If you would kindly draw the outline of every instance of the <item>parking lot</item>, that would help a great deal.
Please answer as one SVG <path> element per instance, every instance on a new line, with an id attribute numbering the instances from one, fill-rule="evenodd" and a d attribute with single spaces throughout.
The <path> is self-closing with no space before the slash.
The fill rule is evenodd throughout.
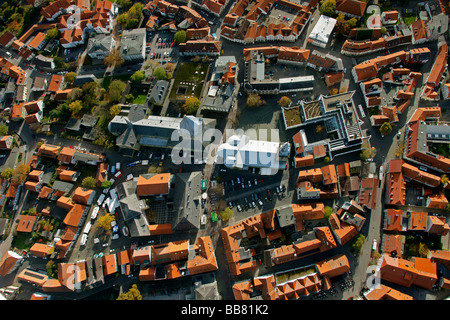
<path id="1" fill-rule="evenodd" d="M 163 64 L 170 61 L 177 56 L 177 51 L 174 47 L 174 37 L 173 33 L 166 31 L 155 33 L 147 32 L 147 40 L 146 55 L 148 60 L 154 60 Z"/>
<path id="2" fill-rule="evenodd" d="M 418 206 L 422 206 L 425 204 L 425 200 L 424 200 L 422 187 L 417 185 L 418 186 L 409 186 L 409 184 L 406 188 L 405 203 L 407 205 Z"/>
<path id="3" fill-rule="evenodd" d="M 248 211 L 253 215 L 258 211 L 267 211 L 273 209 L 277 201 L 291 203 L 292 194 L 288 192 L 288 184 L 282 180 L 284 173 L 280 171 L 277 175 L 271 176 L 259 176 L 257 168 L 252 168 L 247 171 L 236 171 L 227 169 L 223 166 L 221 166 L 217 175 L 223 178 L 222 182 L 224 187 L 224 194 L 223 198 L 231 209 L 238 213 L 242 213 Z M 215 209 L 217 198 L 213 196 L 210 200 L 212 209 Z"/>

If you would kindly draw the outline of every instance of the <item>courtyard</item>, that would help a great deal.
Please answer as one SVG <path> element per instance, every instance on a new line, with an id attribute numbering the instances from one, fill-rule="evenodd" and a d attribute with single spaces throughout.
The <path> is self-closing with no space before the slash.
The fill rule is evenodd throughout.
<path id="1" fill-rule="evenodd" d="M 200 99 L 201 92 L 207 76 L 209 69 L 209 64 L 199 63 L 183 62 L 179 66 L 175 77 L 173 86 L 169 96 L 170 100 L 184 100 L 190 97 L 196 97 Z"/>

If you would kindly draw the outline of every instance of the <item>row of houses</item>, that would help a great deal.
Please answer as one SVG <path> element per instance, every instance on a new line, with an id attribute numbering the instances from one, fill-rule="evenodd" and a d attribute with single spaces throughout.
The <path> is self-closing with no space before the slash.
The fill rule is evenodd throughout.
<path id="1" fill-rule="evenodd" d="M 359 29 L 351 29 L 349 37 L 344 43 L 340 54 L 355 56 L 368 54 L 382 50 L 388 50 L 398 46 L 410 44 L 416 45 L 436 40 L 448 31 L 448 17 L 443 9 L 445 6 L 435 3 L 439 1 L 428 1 L 423 3 L 425 10 L 418 13 L 419 19 L 408 25 L 399 22 L 402 20 L 400 12 L 396 10 L 383 11 L 380 16 L 380 23 L 386 28 L 388 28 L 388 34 L 383 36 L 381 33 L 381 28 L 372 28 L 372 35 L 370 39 L 366 40 L 359 40 L 355 39 Z"/>
<path id="2" fill-rule="evenodd" d="M 315 271 L 303 276 L 300 272 L 306 268 L 289 270 L 291 274 L 298 271 L 299 276 L 284 282 L 283 276 L 285 272 L 260 276 L 255 277 L 251 279 L 234 283 L 232 287 L 233 293 L 236 300 L 254 300 L 258 299 L 269 300 L 289 300 L 298 299 L 323 290 L 325 291 L 331 288 L 331 279 L 345 274 L 350 271 L 350 266 L 346 255 L 339 255 L 319 262 L 310 267 Z"/>
<path id="3" fill-rule="evenodd" d="M 448 46 L 445 41 L 439 43 L 438 47 L 438 51 L 435 60 L 421 92 L 421 99 L 427 101 L 438 101 L 440 98 L 439 90 L 442 82 L 445 77 L 443 73 L 447 71 Z"/>
<path id="4" fill-rule="evenodd" d="M 359 205 L 352 201 L 347 203 L 336 213 L 332 214 L 329 220 L 329 226 L 315 227 L 311 232 L 305 232 L 305 225 L 307 221 L 324 219 L 324 203 L 296 204 L 287 205 L 274 210 L 250 217 L 220 230 L 221 236 L 224 246 L 230 274 L 236 276 L 256 269 L 258 260 L 263 262 L 266 267 L 271 267 L 329 250 L 345 244 L 358 234 L 365 222 L 364 211 Z M 281 240 L 284 232 L 289 232 L 292 239 L 292 244 L 284 244 Z M 251 241 L 261 241 L 265 246 L 269 246 L 269 249 L 256 250 Z"/>
<path id="5" fill-rule="evenodd" d="M 407 234 L 426 234 L 432 236 L 446 236 L 450 229 L 445 217 L 425 212 L 405 212 L 400 209 L 389 208 L 385 211 L 383 223 L 383 229 L 385 233 L 382 236 L 381 251 L 384 253 L 378 262 L 377 269 L 377 275 L 382 280 L 408 288 L 414 286 L 429 290 L 436 289 L 440 287 L 444 289 L 450 289 L 450 279 L 446 274 L 449 264 L 449 252 L 442 250 L 427 250 L 427 255 L 419 257 L 415 256 L 410 259 L 406 259 L 405 245 Z"/>
<path id="6" fill-rule="evenodd" d="M 404 63 L 405 64 L 413 64 L 418 63 L 423 64 L 427 62 L 430 58 L 431 53 L 428 47 L 423 47 L 421 48 L 416 48 L 409 51 L 405 51 L 403 50 L 386 55 L 383 55 L 376 58 L 364 61 L 353 67 L 351 72 L 355 82 L 357 83 L 368 80 L 372 79 L 378 76 L 378 72 L 384 67 L 392 66 L 392 65 Z"/>
<path id="7" fill-rule="evenodd" d="M 230 41 L 248 44 L 257 42 L 270 41 L 288 41 L 293 42 L 297 40 L 303 31 L 305 26 L 310 19 L 313 10 L 318 2 L 314 0 L 306 5 L 299 4 L 286 0 L 261 0 L 254 3 L 247 0 L 239 0 L 231 9 L 229 13 L 225 16 L 221 29 L 221 37 Z M 271 9 L 278 6 L 297 13 L 290 23 L 266 23 L 260 24 L 259 16 L 267 16 Z"/>
<path id="8" fill-rule="evenodd" d="M 399 120 L 399 115 L 403 113 L 409 106 L 413 100 L 418 82 L 421 78 L 422 74 L 418 72 L 413 72 L 406 68 L 391 68 L 390 71 L 383 74 L 382 79 L 376 78 L 366 81 L 361 82 L 360 86 L 367 108 L 374 108 L 380 110 L 379 114 L 373 114 L 370 118 L 372 126 L 381 126 L 385 121 L 395 125 Z M 396 93 L 388 103 L 383 103 L 384 95 L 383 89 L 384 84 L 393 85 L 395 86 Z"/>
<path id="9" fill-rule="evenodd" d="M 440 107 L 431 107 L 427 108 L 418 108 L 409 120 L 406 127 L 405 134 L 405 149 L 403 155 L 404 159 L 417 165 L 427 167 L 438 172 L 445 173 L 449 172 L 450 168 L 450 159 L 444 156 L 435 154 L 429 150 L 428 141 L 447 142 L 450 137 L 448 129 L 450 127 L 443 124 L 427 124 L 427 121 L 440 119 L 441 115 L 441 111 Z"/>
<path id="10" fill-rule="evenodd" d="M 149 18 L 146 27 L 147 30 L 154 30 L 160 16 L 169 21 L 160 26 L 160 30 L 168 30 L 175 33 L 179 29 L 186 30 L 187 36 L 187 42 L 179 44 L 179 54 L 182 56 L 219 56 L 222 48 L 222 43 L 209 34 L 210 29 L 206 20 L 194 9 L 185 5 L 178 5 L 162 0 L 154 0 L 148 2 L 143 9 L 143 14 Z M 204 1 L 204 3 L 223 6 L 225 4 L 218 1 L 209 1 Z"/>
<path id="11" fill-rule="evenodd" d="M 58 278 L 54 279 L 37 271 L 27 268 L 18 274 L 18 281 L 34 285 L 45 293 L 66 292 L 79 292 L 87 288 L 91 288 L 105 282 L 118 274 L 129 275 L 133 269 L 138 268 L 140 281 L 148 281 L 166 279 L 173 279 L 217 270 L 217 265 L 210 237 L 206 236 L 197 239 L 197 244 L 189 244 L 189 240 L 185 240 L 150 246 L 125 249 L 119 252 L 98 257 L 94 257 L 74 263 L 57 263 Z M 23 257 L 11 251 L 5 255 L 0 263 L 2 275 L 6 275 L 16 270 Z M 32 255 L 39 256 L 43 252 L 50 251 L 43 245 L 37 245 L 34 249 L 30 251 Z"/>
<path id="12" fill-rule="evenodd" d="M 386 177 L 387 179 L 386 183 L 391 191 L 390 195 L 386 199 L 386 204 L 395 205 L 405 205 L 406 188 L 407 182 L 414 181 L 425 186 L 424 194 L 426 197 L 426 207 L 430 208 L 445 209 L 448 203 L 443 190 L 436 191 L 436 193 L 432 192 L 441 186 L 441 177 L 427 172 L 398 158 L 397 160 L 392 160 L 389 165 L 389 171 Z"/>

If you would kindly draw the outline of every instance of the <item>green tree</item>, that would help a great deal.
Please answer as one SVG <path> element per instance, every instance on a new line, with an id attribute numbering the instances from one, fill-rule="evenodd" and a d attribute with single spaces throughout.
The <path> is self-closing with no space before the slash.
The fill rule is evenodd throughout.
<path id="1" fill-rule="evenodd" d="M 121 14 L 118 18 L 118 20 L 117 20 L 119 24 L 123 27 L 125 27 L 127 24 L 128 18 L 127 20 L 127 15 L 128 14 L 125 13 Z"/>
<path id="2" fill-rule="evenodd" d="M 137 82 L 141 82 L 145 77 L 145 73 L 142 71 L 139 70 L 135 72 L 130 78 L 132 81 Z"/>
<path id="3" fill-rule="evenodd" d="M 118 49 L 114 49 L 109 55 L 104 58 L 104 63 L 109 67 L 116 66 L 120 66 L 124 63 L 124 59 L 122 58 Z"/>
<path id="4" fill-rule="evenodd" d="M 324 211 L 324 216 L 327 220 L 330 217 L 333 212 L 333 209 L 329 206 L 325 206 Z"/>
<path id="5" fill-rule="evenodd" d="M 159 80 L 166 80 L 167 78 L 167 74 L 166 70 L 162 67 L 157 67 L 153 72 L 152 76 Z"/>
<path id="6" fill-rule="evenodd" d="M 292 101 L 289 97 L 285 96 L 282 96 L 278 102 L 278 103 L 281 107 L 285 107 L 289 106 L 292 102 Z"/>
<path id="7" fill-rule="evenodd" d="M 228 207 L 227 207 L 222 211 L 220 213 L 221 219 L 224 221 L 228 221 L 229 219 L 233 217 L 234 213 L 233 210 Z"/>
<path id="8" fill-rule="evenodd" d="M 0 136 L 4 136 L 8 134 L 8 130 L 9 130 L 7 126 L 3 125 L 0 125 Z"/>
<path id="9" fill-rule="evenodd" d="M 418 254 L 419 252 L 420 257 L 427 257 L 429 252 L 429 250 L 428 246 L 424 243 L 421 242 L 419 245 Z"/>
<path id="10" fill-rule="evenodd" d="M 59 30 L 56 27 L 48 30 L 47 29 L 46 35 L 46 39 L 48 40 L 52 39 L 56 39 L 60 38 L 61 35 Z"/>
<path id="11" fill-rule="evenodd" d="M 389 135 L 392 131 L 392 127 L 390 123 L 388 122 L 384 122 L 381 126 L 379 130 L 380 130 L 381 134 L 384 136 Z"/>
<path id="12" fill-rule="evenodd" d="M 111 187 L 111 182 L 108 180 L 106 180 L 102 182 L 101 186 L 103 189 L 107 189 Z"/>
<path id="13" fill-rule="evenodd" d="M 185 43 L 187 39 L 186 31 L 182 30 L 178 31 L 177 31 L 174 36 L 174 41 L 176 44 Z"/>
<path id="14" fill-rule="evenodd" d="M 67 69 L 69 65 L 66 63 L 62 57 L 57 56 L 53 59 L 55 66 L 55 68 L 58 69 Z"/>
<path id="15" fill-rule="evenodd" d="M 109 98 L 110 101 L 113 102 L 119 102 L 122 97 L 124 91 L 126 87 L 126 83 L 120 80 L 116 79 L 111 82 L 108 88 Z"/>
<path id="16" fill-rule="evenodd" d="M 65 82 L 72 84 L 73 84 L 74 81 L 77 76 L 77 73 L 75 72 L 69 72 L 65 74 L 64 77 Z"/>
<path id="17" fill-rule="evenodd" d="M 46 267 L 47 272 L 50 278 L 55 279 L 59 278 L 58 277 L 58 267 L 54 260 L 51 260 L 47 262 Z"/>
<path id="18" fill-rule="evenodd" d="M 447 175 L 445 174 L 443 174 L 440 179 L 441 180 L 441 184 L 444 185 L 446 185 L 449 181 L 449 179 Z"/>
<path id="19" fill-rule="evenodd" d="M 127 12 L 127 20 L 137 20 L 137 24 L 139 22 L 142 17 L 142 11 L 143 5 L 140 3 L 135 3 Z"/>
<path id="20" fill-rule="evenodd" d="M 89 188 L 94 189 L 96 186 L 96 179 L 93 177 L 90 176 L 85 178 L 82 181 L 82 186 L 86 188 Z"/>
<path id="21" fill-rule="evenodd" d="M 11 178 L 13 171 L 13 169 L 11 168 L 6 168 L 2 173 L 1 171 L 1 175 L 2 179 L 7 179 Z"/>
<path id="22" fill-rule="evenodd" d="M 352 245 L 352 248 L 355 252 L 359 253 L 361 250 L 366 240 L 365 236 L 362 234 L 360 234 L 355 240 Z"/>
<path id="23" fill-rule="evenodd" d="M 354 28 L 356 25 L 358 21 L 356 18 L 352 18 L 348 20 L 348 22 L 351 28 Z"/>
<path id="24" fill-rule="evenodd" d="M 107 213 L 102 216 L 99 217 L 97 221 L 97 226 L 101 228 L 106 231 L 111 230 L 112 226 L 111 227 L 111 222 L 115 220 L 114 215 Z"/>
<path id="25" fill-rule="evenodd" d="M 362 146 L 362 152 L 360 153 L 361 159 L 361 160 L 366 161 L 371 158 L 375 157 L 377 151 L 375 147 L 371 147 L 369 143 L 366 140 Z"/>
<path id="26" fill-rule="evenodd" d="M 11 177 L 13 182 L 17 184 L 19 184 L 23 183 L 26 179 L 30 170 L 30 166 L 24 164 L 20 164 L 12 171 L 12 175 Z"/>
<path id="27" fill-rule="evenodd" d="M 128 19 L 126 24 L 126 28 L 129 29 L 133 29 L 137 27 L 139 23 L 139 20 L 135 19 Z"/>
<path id="28" fill-rule="evenodd" d="M 129 291 L 125 293 L 121 293 L 117 299 L 118 300 L 142 300 L 142 296 L 136 284 L 133 284 L 129 290 Z"/>
<path id="29" fill-rule="evenodd" d="M 183 107 L 187 114 L 194 114 L 198 109 L 200 105 L 200 101 L 198 98 L 194 97 L 189 97 L 191 98 L 187 98 Z"/>
<path id="30" fill-rule="evenodd" d="M 344 20 L 338 20 L 336 23 L 336 30 L 337 34 L 342 35 L 346 35 L 350 32 L 351 28 L 351 27 L 348 21 Z"/>
<path id="31" fill-rule="evenodd" d="M 133 4 L 134 3 L 130 0 L 117 0 L 116 3 L 121 7 L 123 11 L 128 11 L 131 7 Z"/>
<path id="32" fill-rule="evenodd" d="M 262 99 L 258 94 L 251 94 L 249 95 L 248 96 L 246 102 L 247 107 L 252 108 L 259 107 L 263 105 L 264 105 L 265 102 Z"/>
<path id="33" fill-rule="evenodd" d="M 164 68 L 166 71 L 167 72 L 173 72 L 175 69 L 175 64 L 173 63 L 168 62 L 164 67 Z"/>
<path id="34" fill-rule="evenodd" d="M 50 119 L 55 120 L 57 119 L 63 121 L 68 121 L 71 116 L 71 112 L 69 108 L 69 104 L 66 102 L 58 106 L 57 108 L 50 111 L 49 114 Z"/>
<path id="35" fill-rule="evenodd" d="M 82 100 L 84 105 L 87 107 L 85 108 L 90 110 L 93 106 L 97 104 L 101 87 L 100 86 L 97 82 L 88 82 L 83 85 L 82 88 L 80 100 Z"/>
<path id="36" fill-rule="evenodd" d="M 110 108 L 110 112 L 111 116 L 115 117 L 117 115 L 121 112 L 121 106 L 119 105 L 114 105 Z"/>
<path id="37" fill-rule="evenodd" d="M 75 101 L 74 101 L 69 104 L 69 108 L 72 113 L 72 116 L 75 117 L 80 117 L 83 113 L 83 105 L 81 100 L 77 100 Z"/>
<path id="38" fill-rule="evenodd" d="M 335 12 L 336 4 L 335 0 L 328 0 L 324 1 L 321 1 L 320 9 L 319 9 L 321 14 L 328 16 L 333 16 Z"/>

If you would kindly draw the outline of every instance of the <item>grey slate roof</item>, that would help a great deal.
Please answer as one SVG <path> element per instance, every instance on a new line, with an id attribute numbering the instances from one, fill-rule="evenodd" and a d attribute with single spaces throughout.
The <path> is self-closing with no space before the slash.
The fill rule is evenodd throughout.
<path id="1" fill-rule="evenodd" d="M 155 84 L 152 89 L 150 94 L 149 101 L 150 102 L 156 105 L 162 105 L 164 101 L 166 95 L 168 91 L 169 83 L 168 81 L 164 80 L 160 80 L 155 83 Z"/>
<path id="2" fill-rule="evenodd" d="M 174 183 L 175 185 L 173 197 L 174 201 L 173 208 L 177 214 L 173 226 L 173 230 L 177 231 L 193 229 L 198 229 L 200 225 L 201 203 L 201 172 L 193 172 L 191 173 L 180 173 L 176 174 Z"/>

